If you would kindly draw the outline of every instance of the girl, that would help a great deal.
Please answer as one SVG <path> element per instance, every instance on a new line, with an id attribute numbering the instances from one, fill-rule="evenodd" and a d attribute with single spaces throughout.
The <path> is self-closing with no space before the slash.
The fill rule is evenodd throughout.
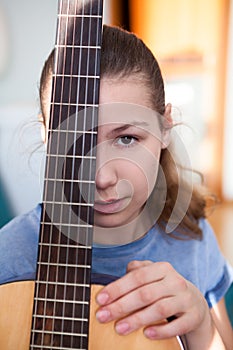
<path id="1" fill-rule="evenodd" d="M 170 105 L 165 106 L 164 85 L 158 63 L 144 43 L 133 34 L 117 28 L 104 26 L 101 62 L 100 108 L 98 136 L 95 202 L 94 206 L 95 220 L 93 258 L 93 273 L 98 273 L 116 276 L 117 280 L 105 286 L 97 296 L 99 307 L 96 316 L 99 322 L 104 323 L 115 320 L 115 331 L 121 335 L 126 335 L 143 326 L 145 336 L 153 340 L 171 337 L 184 334 L 188 349 L 231 350 L 233 342 L 233 337 L 224 302 L 224 296 L 232 282 L 233 275 L 231 268 L 220 253 L 214 234 L 205 219 L 206 200 L 204 194 L 190 183 L 181 179 L 182 167 L 176 164 L 170 139 L 170 132 L 173 125 Z M 39 204 L 34 210 L 13 220 L 0 231 L 0 283 L 35 278 L 36 262 L 41 207 Z M 52 52 L 45 64 L 41 78 L 40 91 L 41 109 L 45 130 L 48 124 L 53 56 Z M 173 316 L 173 321 L 166 324 L 153 325 L 157 322 Z M 187 157 L 183 149 L 181 156 Z"/>

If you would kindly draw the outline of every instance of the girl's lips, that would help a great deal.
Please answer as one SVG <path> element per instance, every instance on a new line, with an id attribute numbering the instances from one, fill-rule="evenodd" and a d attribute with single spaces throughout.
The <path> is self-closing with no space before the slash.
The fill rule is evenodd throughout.
<path id="1" fill-rule="evenodd" d="M 126 199 L 124 198 L 122 199 L 116 199 L 104 201 L 96 201 L 94 205 L 94 210 L 98 212 L 106 214 L 110 214 L 121 211 L 126 205 Z"/>

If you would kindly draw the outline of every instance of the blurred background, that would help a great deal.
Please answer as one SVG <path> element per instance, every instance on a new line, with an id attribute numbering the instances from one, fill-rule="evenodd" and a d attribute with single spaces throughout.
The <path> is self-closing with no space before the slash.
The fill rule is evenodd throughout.
<path id="1" fill-rule="evenodd" d="M 220 203 L 209 219 L 215 230 L 221 249 L 232 264 L 233 262 L 233 163 L 232 159 L 233 149 L 233 18 L 233 0 L 105 0 L 104 23 L 119 25 L 138 34 L 152 50 L 159 62 L 164 76 L 166 91 L 166 102 L 172 102 L 179 119 L 190 126 L 184 134 L 184 142 L 189 151 L 194 168 L 203 172 L 207 186 L 219 196 Z M 38 93 L 38 83 L 43 64 L 55 42 L 57 0 L 0 0 L 0 227 L 13 217 L 31 209 L 41 200 L 43 183 L 44 149 L 41 145 L 40 128 L 37 117 L 39 112 Z"/>

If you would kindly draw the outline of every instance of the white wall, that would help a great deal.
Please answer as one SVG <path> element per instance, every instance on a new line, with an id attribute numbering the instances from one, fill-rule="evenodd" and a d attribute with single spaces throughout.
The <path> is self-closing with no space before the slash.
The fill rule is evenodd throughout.
<path id="1" fill-rule="evenodd" d="M 41 162 L 41 152 L 32 157 L 32 161 L 29 165 L 31 155 L 40 141 L 40 130 L 32 125 L 32 120 L 37 121 L 38 108 L 38 83 L 41 70 L 44 61 L 54 44 L 55 39 L 57 0 L 0 0 L 1 23 L 0 30 L 1 59 L 2 65 L 0 69 L 0 175 L 5 185 L 7 193 L 12 203 L 15 214 L 25 212 L 34 206 L 41 198 L 39 178 L 38 174 Z"/>
<path id="2" fill-rule="evenodd" d="M 0 0 L 0 3 L 3 13 L 5 13 L 6 24 L 8 28 L 8 65 L 4 74 L 2 74 L 0 88 L 0 100 L 1 104 L 26 103 L 34 102 L 37 96 L 37 84 L 41 68 L 45 58 L 48 54 L 54 43 L 55 36 L 57 4 L 57 0 Z"/>
<path id="3" fill-rule="evenodd" d="M 56 23 L 58 0 L 0 0 L 0 175 L 5 185 L 7 193 L 12 204 L 15 215 L 28 211 L 41 200 L 43 183 L 44 151 L 42 147 L 39 152 L 34 152 L 40 141 L 40 128 L 36 125 L 38 110 L 38 84 L 41 71 L 44 62 L 55 42 Z M 111 0 L 106 0 L 104 11 L 104 23 L 111 23 Z"/>

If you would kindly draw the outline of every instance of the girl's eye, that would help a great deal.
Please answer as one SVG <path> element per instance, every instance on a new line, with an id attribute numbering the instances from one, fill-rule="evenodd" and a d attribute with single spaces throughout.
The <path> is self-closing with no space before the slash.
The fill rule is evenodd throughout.
<path id="1" fill-rule="evenodd" d="M 135 137 L 128 135 L 123 135 L 125 136 L 120 136 L 116 141 L 117 145 L 124 146 L 128 147 L 133 145 L 137 140 Z"/>

